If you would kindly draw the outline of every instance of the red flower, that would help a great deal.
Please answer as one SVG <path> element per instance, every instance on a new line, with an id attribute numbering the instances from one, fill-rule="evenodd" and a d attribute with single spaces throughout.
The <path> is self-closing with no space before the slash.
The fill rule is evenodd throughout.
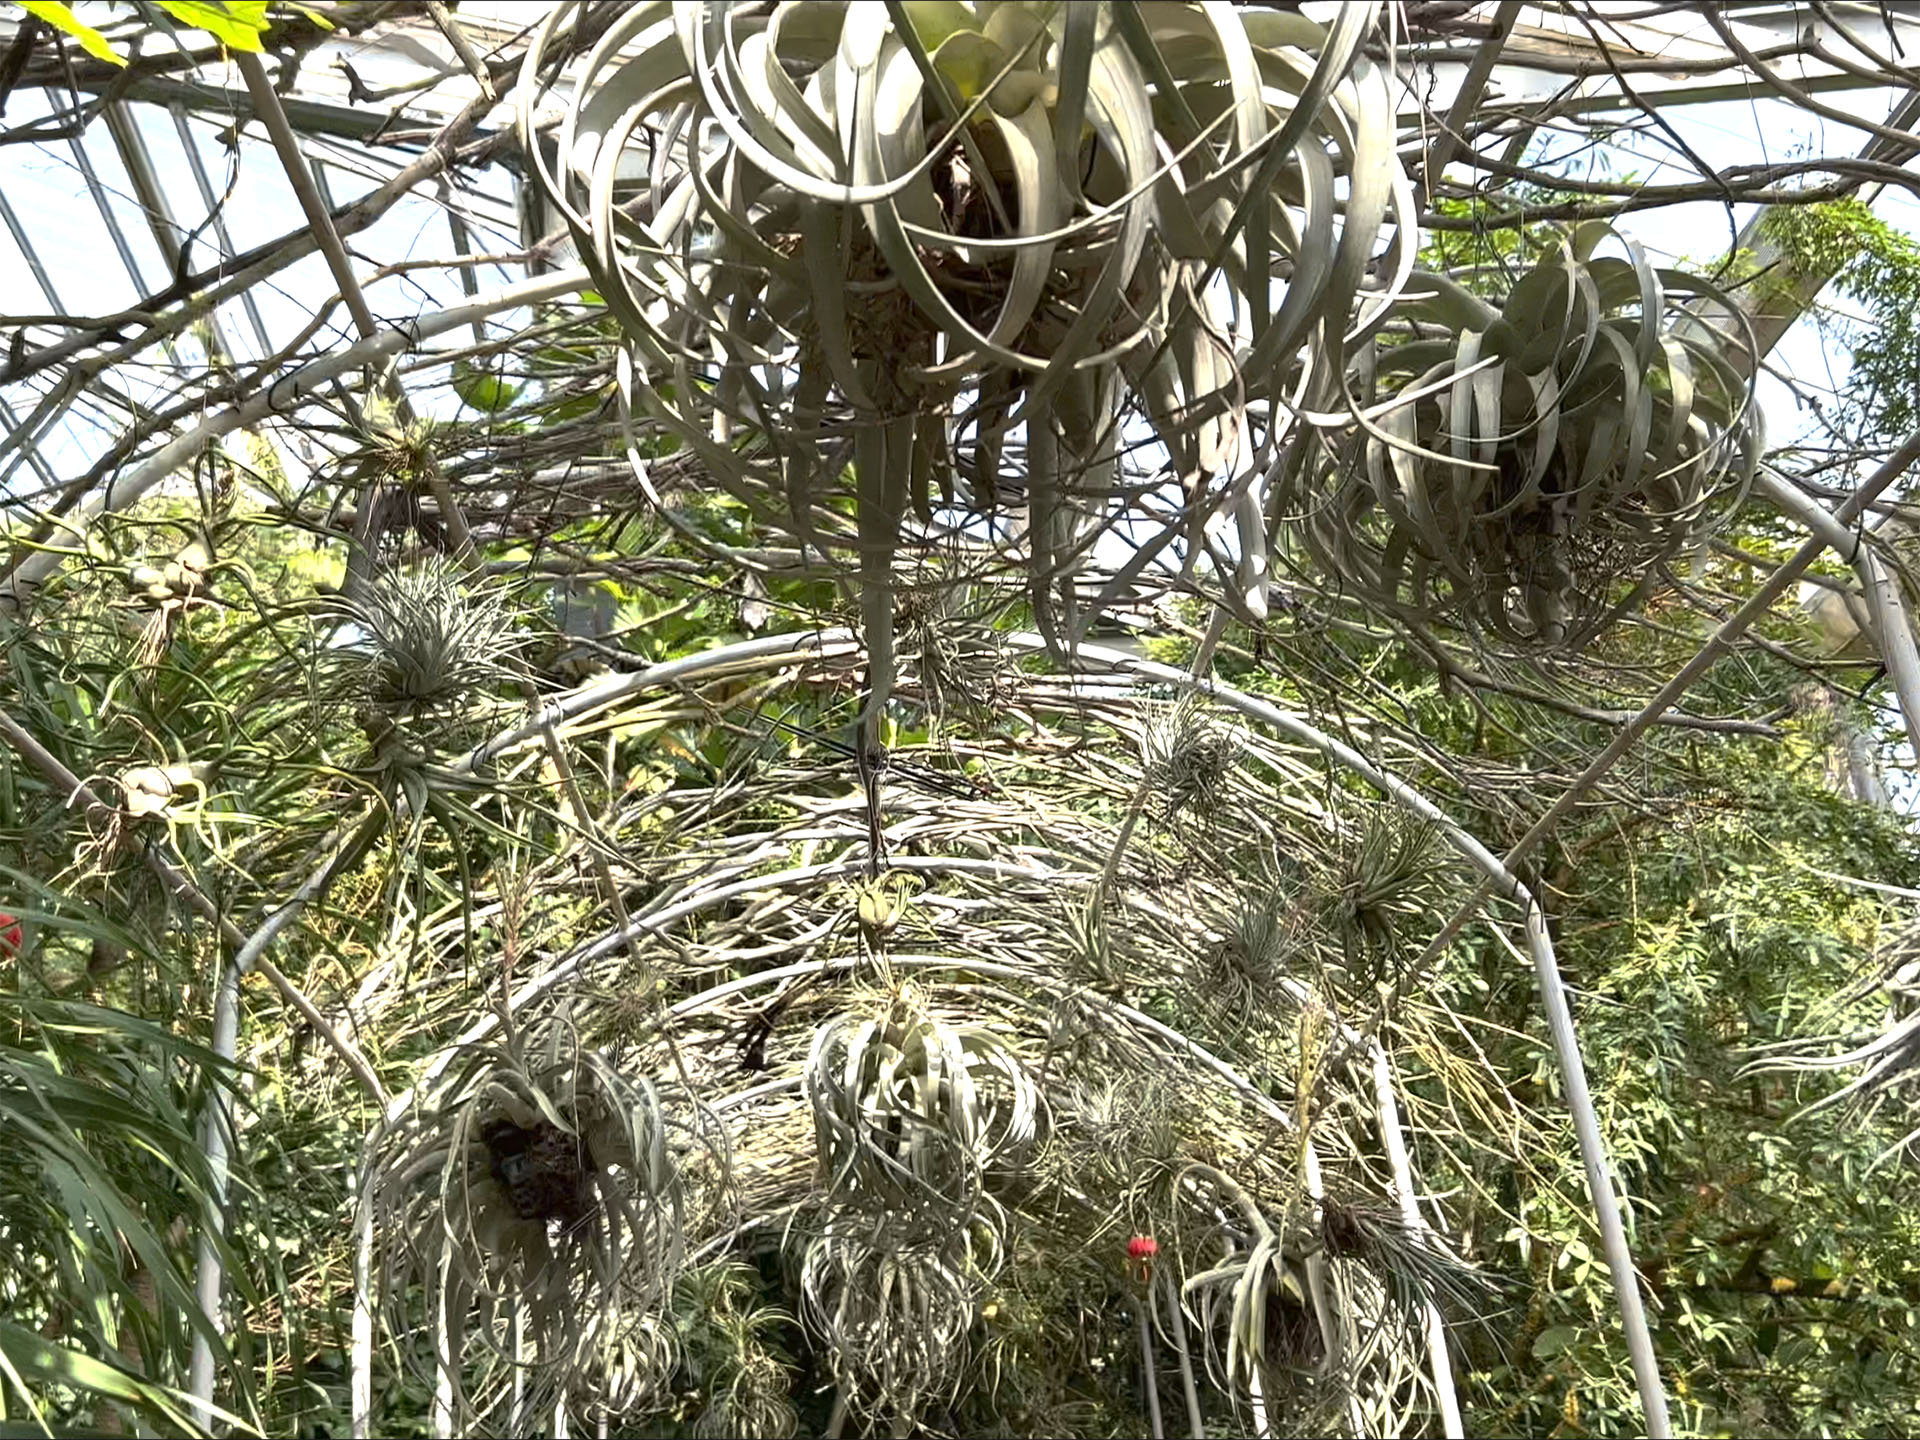
<path id="1" fill-rule="evenodd" d="M 1128 1240 L 1127 1253 L 1131 1260 L 1142 1261 L 1150 1259 L 1158 1254 L 1157 1240 L 1150 1236 L 1137 1235 Z"/>
<path id="2" fill-rule="evenodd" d="M 12 914 L 0 912 L 0 953 L 19 955 L 23 942 L 23 933 L 20 921 Z"/>

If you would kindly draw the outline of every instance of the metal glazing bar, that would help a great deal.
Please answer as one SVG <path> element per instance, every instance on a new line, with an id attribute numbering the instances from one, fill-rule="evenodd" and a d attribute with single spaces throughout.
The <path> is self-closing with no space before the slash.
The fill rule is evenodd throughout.
<path id="1" fill-rule="evenodd" d="M 179 273 L 183 231 L 174 219 L 136 119 L 126 106 L 115 101 L 105 107 L 104 118 L 145 215 L 155 241 L 170 272 Z M 234 357 L 216 311 L 207 314 L 210 358 L 229 361 Z"/>
<path id="2" fill-rule="evenodd" d="M 223 258 L 231 258 L 237 251 L 225 221 L 196 139 L 191 130 L 184 106 L 176 103 L 169 107 L 179 138 L 220 246 Z M 239 297 L 259 347 L 258 354 L 263 358 L 275 353 L 264 322 L 250 290 L 243 290 Z"/>
<path id="3" fill-rule="evenodd" d="M 20 448 L 28 464 L 49 489 L 57 488 L 60 483 L 55 473 L 40 454 L 32 437 L 21 434 L 19 416 L 4 399 L 0 399 L 0 425 L 9 435 L 20 435 Z"/>
<path id="4" fill-rule="evenodd" d="M 6 199 L 4 190 L 0 190 L 0 215 L 26 262 L 51 310 L 61 314 L 70 313 L 59 298 L 48 273 L 11 206 Z"/>
<path id="5" fill-rule="evenodd" d="M 95 206 L 105 225 L 135 290 L 136 297 L 146 294 L 148 287 L 128 239 L 108 201 L 105 188 L 86 150 L 83 135 L 69 138 L 69 145 Z"/>

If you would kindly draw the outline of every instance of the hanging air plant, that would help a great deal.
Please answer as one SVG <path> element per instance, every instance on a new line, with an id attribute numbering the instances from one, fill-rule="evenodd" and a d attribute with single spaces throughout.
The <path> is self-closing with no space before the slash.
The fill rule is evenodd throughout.
<path id="1" fill-rule="evenodd" d="M 1340 1292 L 1309 1218 L 1314 1207 L 1302 1194 L 1278 1216 L 1271 1215 L 1246 1190 L 1212 1165 L 1196 1164 L 1186 1170 L 1187 1187 L 1193 1198 L 1210 1197 L 1204 1213 L 1221 1216 L 1221 1239 L 1228 1253 L 1217 1263 L 1184 1279 L 1181 1292 L 1196 1308 L 1207 1343 L 1208 1363 L 1222 1387 L 1236 1393 L 1306 1398 L 1323 1385 L 1343 1386 L 1355 1373 L 1362 1339 L 1356 1332 L 1353 1312 L 1339 1305 Z"/>
<path id="2" fill-rule="evenodd" d="M 342 623 L 340 637 L 322 659 L 322 686 L 357 701 L 356 716 L 371 751 L 369 769 L 379 776 L 390 797 L 404 795 L 412 815 L 420 818 L 438 793 L 473 788 L 481 782 L 444 762 L 471 743 L 502 703 L 502 691 L 517 686 L 523 674 L 518 659 L 528 639 L 507 593 L 465 576 L 452 563 L 431 560 L 414 568 L 389 570 L 334 606 L 333 617 Z"/>
<path id="3" fill-rule="evenodd" d="M 806 1245 L 800 1276 L 804 1320 L 826 1349 L 846 1404 L 909 1419 L 929 1397 L 949 1392 L 961 1379 L 967 1333 L 979 1295 L 997 1274 L 1006 1248 L 1006 1213 L 989 1192 L 989 1182 L 1022 1166 L 1039 1136 L 1039 1089 L 1018 1056 L 984 1030 L 952 1028 L 903 995 L 881 1017 L 837 1016 L 818 1030 L 804 1075 L 818 1144 L 821 1226 Z"/>
<path id="4" fill-rule="evenodd" d="M 502 593 L 466 580 L 451 563 L 432 561 L 412 569 L 390 571 L 371 583 L 364 598 L 341 603 L 341 614 L 356 630 L 349 652 L 357 661 L 357 681 L 365 699 L 395 718 L 416 718 L 456 708 L 515 678 L 512 658 L 524 642 L 511 605 Z"/>
<path id="5" fill-rule="evenodd" d="M 1412 264 L 1412 196 L 1393 150 L 1393 109 L 1383 74 L 1360 57 L 1373 7 L 1344 5 L 1329 29 L 1295 15 L 1218 5 L 904 0 L 885 4 L 633 4 L 618 17 L 581 70 L 554 148 L 533 126 L 547 95 L 541 60 L 570 13 L 558 8 L 528 49 L 521 112 L 539 186 L 565 221 L 631 351 L 621 382 L 628 406 L 696 450 L 714 481 L 814 549 L 859 571 L 876 713 L 893 678 L 891 556 L 917 535 L 976 550 L 1008 538 L 974 522 L 1001 498 L 1001 456 L 1023 449 L 1024 556 L 1040 626 L 1052 636 L 1091 617 L 1070 583 L 1094 537 L 1133 507 L 1120 463 L 1122 418 L 1151 425 L 1185 491 L 1183 524 L 1160 511 L 1164 532 L 1141 561 L 1230 514 L 1241 527 L 1243 602 L 1262 612 L 1267 581 L 1247 402 L 1290 390 L 1300 370 L 1335 358 L 1390 213 L 1394 237 L 1383 289 L 1356 335 L 1378 320 Z M 850 463 L 855 523 L 847 527 L 840 486 Z"/>
<path id="6" fill-rule="evenodd" d="M 806 1324 L 825 1350 L 845 1402 L 869 1413 L 908 1422 L 932 1398 L 952 1394 L 964 1377 L 968 1339 L 978 1299 L 992 1275 L 981 1273 L 964 1235 L 929 1236 L 912 1250 L 874 1241 L 859 1224 L 831 1225 L 808 1245 L 799 1281 Z"/>
<path id="7" fill-rule="evenodd" d="M 524 1429 L 540 1407 L 566 1400 L 584 1413 L 622 1413 L 641 1404 L 670 1372 L 672 1351 L 665 1309 L 683 1257 L 693 1184 L 725 1174 L 724 1132 L 696 1109 L 669 1108 L 650 1082 L 626 1077 L 602 1053 L 579 1046 L 570 1024 L 547 1018 L 498 1045 L 474 1046 L 400 1116 L 380 1143 L 374 1174 L 377 1242 L 386 1254 L 383 1289 L 396 1336 L 432 1332 L 435 1380 L 446 1414 Z"/>
<path id="8" fill-rule="evenodd" d="M 1216 721 L 1205 702 L 1189 694 L 1151 717 L 1144 730 L 1143 745 L 1147 788 L 1158 797 L 1161 812 L 1170 819 L 1189 812 L 1208 819 L 1220 811 L 1243 745 L 1240 737 Z"/>
<path id="9" fill-rule="evenodd" d="M 1276 889 L 1262 889 L 1242 896 L 1221 927 L 1225 934 L 1203 945 L 1193 983 L 1202 996 L 1219 1011 L 1229 1027 L 1243 1025 L 1253 1014 L 1280 1001 L 1293 1002 L 1283 988 L 1301 944 L 1305 915 L 1297 901 Z"/>
<path id="10" fill-rule="evenodd" d="M 1441 276 L 1422 274 L 1399 310 L 1413 327 L 1366 353 L 1372 392 L 1371 416 L 1328 466 L 1318 441 L 1301 441 L 1293 456 L 1305 486 L 1289 492 L 1306 540 L 1321 562 L 1359 596 L 1409 620 L 1449 620 L 1536 652 L 1580 645 L 1643 599 L 1663 566 L 1694 544 L 1738 502 L 1761 454 L 1760 415 L 1737 355 L 1754 347 L 1743 312 L 1709 281 L 1649 263 L 1639 246 L 1600 222 L 1588 222 L 1518 280 L 1498 308 Z M 1625 258 L 1596 253 L 1610 237 L 1625 247 Z"/>
<path id="11" fill-rule="evenodd" d="M 835 1204 L 873 1207 L 877 1213 L 920 1224 L 927 1208 L 938 1211 L 945 1229 L 964 1229 L 986 1193 L 988 1174 L 1018 1168 L 1039 1138 L 1042 1111 L 1038 1089 L 1023 1063 L 1001 1040 L 981 1029 L 950 1027 L 904 997 L 878 1019 L 842 1014 L 817 1031 L 805 1073 L 805 1088 L 813 1111 L 822 1183 Z"/>
<path id="12" fill-rule="evenodd" d="M 1362 980 L 1382 978 L 1362 974 L 1366 952 L 1393 950 L 1405 926 L 1422 923 L 1445 899 L 1450 878 L 1438 833 L 1432 826 L 1394 807 L 1382 807 L 1364 812 L 1350 837 L 1341 845 L 1323 882 L 1325 916 L 1341 941 L 1347 965 Z"/>

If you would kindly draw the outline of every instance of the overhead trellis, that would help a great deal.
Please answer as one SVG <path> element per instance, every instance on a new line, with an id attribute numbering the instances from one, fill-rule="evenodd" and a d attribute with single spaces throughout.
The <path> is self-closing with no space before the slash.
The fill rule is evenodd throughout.
<path id="1" fill-rule="evenodd" d="M 1319 756 L 1199 705 L 1175 704 L 1119 677 L 1031 689 L 1023 700 L 1044 726 L 1091 726 L 1119 742 L 1093 770 L 1049 779 L 1044 754 L 982 740 L 963 750 L 1001 775 L 995 793 L 960 803 L 904 778 L 890 785 L 888 905 L 868 904 L 866 816 L 829 774 L 780 760 L 712 795 L 746 813 L 776 795 L 796 811 L 779 830 L 713 828 L 697 793 L 676 792 L 684 822 L 634 806 L 606 834 L 654 893 L 622 930 L 588 935 L 517 981 L 499 1012 L 441 1051 L 368 1139 L 363 1172 L 370 1314 L 379 1312 L 443 1405 L 442 1426 L 525 1428 L 558 1406 L 580 1421 L 648 1413 L 676 1362 L 664 1287 L 671 1268 L 732 1249 L 773 1247 L 795 1274 L 803 1322 L 833 1358 L 840 1403 L 869 1420 L 892 1424 L 954 1397 L 979 1306 L 1016 1287 L 1015 1253 L 1043 1242 L 1123 1252 L 1128 1233 L 1163 1235 L 1195 1318 L 1190 1361 L 1244 1409 L 1302 1425 L 1351 1412 L 1365 1432 L 1405 1430 L 1439 1385 L 1426 1315 L 1479 1294 L 1484 1283 L 1421 1219 L 1373 1069 L 1381 1052 L 1361 1027 L 1375 984 L 1394 971 L 1404 925 L 1465 878 L 1440 859 L 1438 832 L 1373 801 L 1328 803 Z M 537 956 L 561 931 L 517 896 L 556 896 L 556 874 L 533 872 L 467 898 L 516 956 Z M 1209 1028 L 1182 1034 L 1152 1016 L 1161 993 L 1183 993 L 1214 1015 Z M 1447 1070 L 1451 1041 L 1432 1028 L 1404 1063 Z M 933 747 L 897 757 L 904 777 L 954 758 Z M 362 1025 L 405 997 L 391 988 L 356 1007 Z M 1081 919 L 1093 892 L 1108 894 L 1108 923 L 1091 930 Z M 1455 1086 L 1454 1104 L 1484 1105 L 1485 1077 Z M 795 843 L 803 863 L 769 869 Z M 1144 819 L 1121 813 L 1145 789 Z"/>

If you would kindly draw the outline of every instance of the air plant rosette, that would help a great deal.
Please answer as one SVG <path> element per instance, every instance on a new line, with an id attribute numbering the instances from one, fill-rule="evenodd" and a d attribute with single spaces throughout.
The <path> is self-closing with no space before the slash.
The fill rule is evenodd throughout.
<path id="1" fill-rule="evenodd" d="M 1389 1433 L 1396 1427 L 1388 1416 L 1404 1416 L 1402 1388 L 1420 1379 L 1422 1324 L 1429 1303 L 1454 1316 L 1481 1310 L 1491 1286 L 1481 1273 L 1445 1249 L 1432 1233 L 1409 1226 L 1390 1203 L 1343 1189 L 1269 1206 L 1215 1167 L 1196 1163 L 1183 1178 L 1196 1237 L 1223 1256 L 1217 1263 L 1185 1275 L 1181 1290 L 1200 1321 L 1209 1369 L 1220 1387 L 1283 1413 L 1304 1433 Z"/>
<path id="2" fill-rule="evenodd" d="M 547 1016 L 497 1043 L 470 1046 L 389 1125 L 374 1154 L 375 1243 L 384 1257 L 382 1287 L 394 1336 L 420 1335 L 423 1309 L 433 1340 L 435 1381 L 453 1414 L 505 1422 L 508 1396 L 518 1397 L 514 1423 L 526 1422 L 540 1407 L 565 1398 L 583 1413 L 610 1413 L 640 1406 L 670 1372 L 673 1350 L 666 1310 L 690 1229 L 712 1223 L 726 1174 L 725 1130 L 695 1105 L 665 1098 L 651 1082 L 626 1076 L 602 1053 L 583 1046 L 566 1020 Z"/>
<path id="3" fill-rule="evenodd" d="M 1458 887 L 1456 874 L 1435 827 L 1394 807 L 1376 806 L 1363 810 L 1313 880 L 1313 895 L 1324 930 L 1336 947 L 1331 960 L 1340 967 L 1349 999 L 1371 999 L 1379 985 L 1398 983 L 1409 937 L 1432 924 L 1433 913 L 1443 908 Z"/>
<path id="4" fill-rule="evenodd" d="M 1163 817 L 1170 821 L 1191 814 L 1206 824 L 1228 807 L 1230 786 L 1243 750 L 1243 738 L 1231 727 L 1221 722 L 1200 698 L 1188 694 L 1150 715 L 1143 729 L 1142 744 L 1145 784 L 1157 801 Z"/>
<path id="5" fill-rule="evenodd" d="M 1301 902 L 1278 888 L 1253 888 L 1235 898 L 1235 906 L 1203 939 L 1189 986 L 1196 999 L 1232 1035 L 1259 1014 L 1272 1020 L 1278 1011 L 1296 1004 L 1285 983 L 1304 968 L 1300 954 L 1306 946 L 1306 914 Z"/>
<path id="6" fill-rule="evenodd" d="M 517 661 L 528 640 L 511 596 L 499 586 L 465 575 L 451 563 L 433 559 L 409 569 L 387 571 L 328 607 L 341 635 L 326 652 L 320 683 L 331 693 L 357 701 L 357 717 L 370 748 L 370 769 L 393 790 L 406 795 L 416 815 L 435 792 L 472 787 L 473 781 L 447 763 L 483 734 L 507 707 L 523 703 L 516 693 L 523 674 Z"/>
<path id="7" fill-rule="evenodd" d="M 1708 279 L 1651 264 L 1637 244 L 1596 220 L 1578 226 L 1518 280 L 1498 307 L 1443 276 L 1418 273 L 1398 309 L 1404 327 L 1360 354 L 1362 428 L 1332 444 L 1306 432 L 1295 446 L 1279 520 L 1349 592 L 1407 623 L 1448 623 L 1526 652 L 1566 651 L 1584 644 L 1645 599 L 1664 568 L 1698 543 L 1739 504 L 1761 454 L 1761 416 L 1738 356 L 1755 352 L 1746 314 Z M 1611 239 L 1626 255 L 1598 253 Z"/>

